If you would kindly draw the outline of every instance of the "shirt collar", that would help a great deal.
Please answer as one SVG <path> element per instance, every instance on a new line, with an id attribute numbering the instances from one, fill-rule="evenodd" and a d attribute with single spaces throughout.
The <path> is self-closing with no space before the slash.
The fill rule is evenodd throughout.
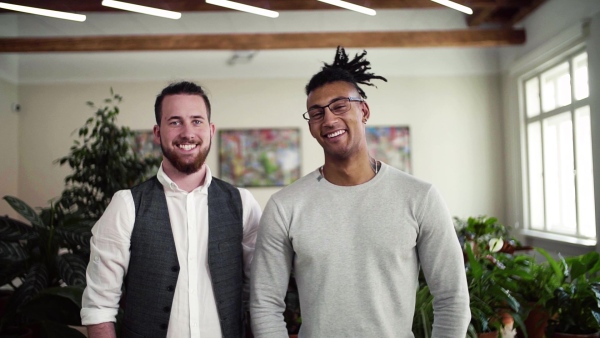
<path id="1" fill-rule="evenodd" d="M 157 177 L 160 183 L 162 184 L 166 191 L 174 192 L 187 193 L 186 191 L 179 188 L 175 182 L 170 179 L 164 171 L 162 162 L 157 173 Z M 209 166 L 205 163 L 206 173 L 205 179 L 203 185 L 198 187 L 190 192 L 191 193 L 198 192 L 203 193 L 207 193 L 207 190 L 210 185 L 212 181 L 212 174 Z"/>

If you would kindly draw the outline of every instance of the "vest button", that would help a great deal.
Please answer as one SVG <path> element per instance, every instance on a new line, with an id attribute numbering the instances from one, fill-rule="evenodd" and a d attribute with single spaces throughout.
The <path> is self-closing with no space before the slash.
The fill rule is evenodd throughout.
<path id="1" fill-rule="evenodd" d="M 167 291 L 172 292 L 173 292 L 175 288 L 173 287 L 175 286 L 170 285 L 167 287 Z"/>
<path id="2" fill-rule="evenodd" d="M 178 272 L 180 268 L 178 267 L 180 266 L 174 266 L 170 269 L 174 272 Z"/>
<path id="3" fill-rule="evenodd" d="M 169 313 L 171 309 L 169 306 L 165 306 L 163 309 L 164 312 Z"/>
<path id="4" fill-rule="evenodd" d="M 162 323 L 164 324 L 160 324 L 160 329 L 162 330 L 166 330 L 168 326 L 169 325 Z"/>

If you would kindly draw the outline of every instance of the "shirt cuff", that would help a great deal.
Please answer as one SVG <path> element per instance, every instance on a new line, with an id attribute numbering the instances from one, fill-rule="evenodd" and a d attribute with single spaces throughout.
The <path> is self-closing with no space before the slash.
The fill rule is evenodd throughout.
<path id="1" fill-rule="evenodd" d="M 93 325 L 108 322 L 116 322 L 116 316 L 118 312 L 118 309 L 101 309 L 87 308 L 83 308 L 80 313 L 82 325 Z"/>

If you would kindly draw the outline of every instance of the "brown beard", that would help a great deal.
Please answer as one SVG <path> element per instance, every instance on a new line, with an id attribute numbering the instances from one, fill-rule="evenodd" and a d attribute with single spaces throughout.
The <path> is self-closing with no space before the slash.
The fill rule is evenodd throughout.
<path id="1" fill-rule="evenodd" d="M 204 164 L 210 150 L 212 143 L 212 138 L 209 142 L 209 145 L 205 151 L 201 150 L 192 162 L 186 162 L 179 156 L 175 153 L 169 150 L 164 147 L 161 138 L 161 146 L 162 152 L 164 156 L 176 169 L 182 173 L 187 174 L 192 174 L 198 171 L 202 166 Z M 203 145 L 202 141 L 198 145 L 199 148 Z"/>

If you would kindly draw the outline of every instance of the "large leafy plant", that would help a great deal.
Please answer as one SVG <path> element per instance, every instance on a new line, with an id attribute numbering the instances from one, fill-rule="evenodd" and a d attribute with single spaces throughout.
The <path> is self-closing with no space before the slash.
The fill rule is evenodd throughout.
<path id="1" fill-rule="evenodd" d="M 14 292 L 6 307 L 4 315 L 0 321 L 0 327 L 25 325 L 34 322 L 40 322 L 43 331 L 51 330 L 44 335 L 54 337 L 59 331 L 61 337 L 82 337 L 80 333 L 71 329 L 66 325 L 81 325 L 78 315 L 85 278 L 86 265 L 89 259 L 89 226 L 84 223 L 72 224 L 65 224 L 46 223 L 34 209 L 16 197 L 5 196 L 4 200 L 16 211 L 32 224 L 29 225 L 8 217 L 0 217 L 0 261 L 3 267 L 0 271 L 0 284 L 13 286 Z"/>

